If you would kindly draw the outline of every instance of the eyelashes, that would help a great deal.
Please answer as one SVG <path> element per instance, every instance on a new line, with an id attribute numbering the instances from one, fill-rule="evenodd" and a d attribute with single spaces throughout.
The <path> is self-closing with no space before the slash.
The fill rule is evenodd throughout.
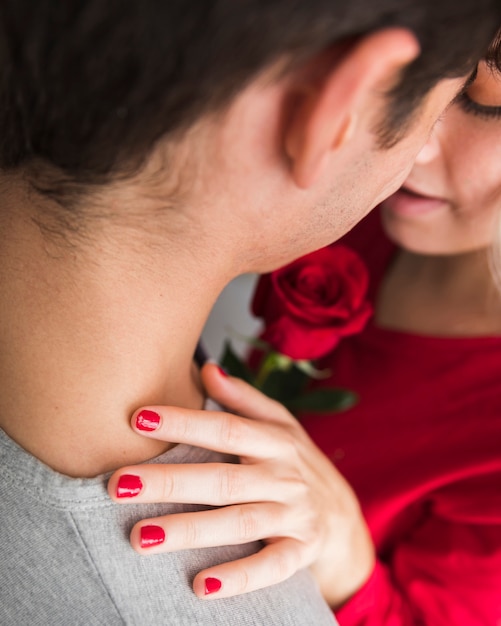
<path id="1" fill-rule="evenodd" d="M 501 106 L 489 106 L 480 104 L 471 99 L 465 91 L 462 91 L 456 98 L 454 102 L 460 106 L 460 107 L 465 113 L 472 114 L 485 119 L 501 119 Z"/>

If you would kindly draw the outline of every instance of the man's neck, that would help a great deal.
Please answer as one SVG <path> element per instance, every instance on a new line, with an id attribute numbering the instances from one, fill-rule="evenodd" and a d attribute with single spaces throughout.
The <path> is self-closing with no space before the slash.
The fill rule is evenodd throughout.
<path id="1" fill-rule="evenodd" d="M 142 232 L 117 232 L 115 237 L 94 241 L 77 252 L 71 245 L 50 246 L 33 222 L 20 222 L 20 226 L 10 229 L 11 238 L 0 251 L 0 282 L 2 293 L 0 308 L 0 425 L 15 441 L 54 469 L 72 476 L 93 476 L 127 464 L 138 463 L 162 453 L 169 445 L 140 437 L 130 429 L 130 415 L 140 405 L 165 404 L 202 408 L 203 395 L 192 357 L 207 315 L 223 284 L 216 284 L 215 270 L 209 278 L 187 246 L 188 253 L 169 256 L 169 246 L 153 245 Z M 124 240 L 131 235 L 130 245 Z"/>

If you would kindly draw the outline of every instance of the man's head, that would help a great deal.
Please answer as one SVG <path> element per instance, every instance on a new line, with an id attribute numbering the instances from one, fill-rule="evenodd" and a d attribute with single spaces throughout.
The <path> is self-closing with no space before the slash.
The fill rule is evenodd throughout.
<path id="1" fill-rule="evenodd" d="M 51 1 L 5 0 L 0 8 L 0 169 L 23 177 L 34 190 L 71 210 L 93 190 L 134 177 L 161 143 L 168 147 L 164 176 L 186 181 L 188 170 L 178 171 L 180 159 L 193 165 L 193 150 L 199 153 L 196 170 L 204 170 L 204 189 L 233 188 L 234 199 L 253 190 L 261 200 L 263 230 L 268 226 L 264 210 L 274 211 L 274 198 L 292 202 L 290 219 L 301 220 L 310 206 L 323 207 L 320 221 L 311 221 L 311 232 L 331 222 L 322 238 L 305 234 L 304 244 L 296 246 L 297 255 L 337 237 L 400 183 L 435 119 L 461 84 L 453 78 L 466 76 L 483 54 L 501 19 L 499 0 L 267 0 L 212 0 L 188 2 L 181 0 L 65 0 L 64 4 Z M 206 160 L 222 156 L 232 167 L 210 172 Z M 285 192 L 284 169 L 289 172 L 296 189 L 289 199 Z M 191 132 L 210 119 L 211 133 Z M 292 229 L 285 239 L 291 250 L 297 233 Z M 251 147 L 261 165 L 253 169 Z M 248 173 L 250 188 L 243 181 L 243 173 Z M 277 260 L 287 260 L 286 248 Z"/>

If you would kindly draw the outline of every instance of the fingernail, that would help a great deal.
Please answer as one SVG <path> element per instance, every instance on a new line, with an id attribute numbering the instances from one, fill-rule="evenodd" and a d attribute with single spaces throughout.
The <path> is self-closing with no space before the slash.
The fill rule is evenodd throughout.
<path id="1" fill-rule="evenodd" d="M 218 592 L 221 588 L 222 587 L 222 583 L 219 579 L 211 577 L 205 579 L 205 595 L 210 595 L 210 594 Z"/>
<path id="2" fill-rule="evenodd" d="M 119 498 L 128 498 L 136 496 L 140 493 L 143 487 L 142 481 L 137 475 L 121 475 L 118 481 L 116 495 Z"/>
<path id="3" fill-rule="evenodd" d="M 221 376 L 226 377 L 230 376 L 229 375 L 227 371 L 221 366 L 218 365 L 218 370 Z"/>
<path id="4" fill-rule="evenodd" d="M 151 410 L 144 409 L 136 416 L 135 425 L 138 430 L 142 431 L 151 432 L 156 430 L 159 426 L 161 418 L 159 414 Z"/>
<path id="5" fill-rule="evenodd" d="M 152 525 L 149 525 L 141 527 L 140 532 L 140 544 L 142 548 L 146 548 L 155 546 L 161 544 L 165 541 L 165 533 L 162 527 Z"/>

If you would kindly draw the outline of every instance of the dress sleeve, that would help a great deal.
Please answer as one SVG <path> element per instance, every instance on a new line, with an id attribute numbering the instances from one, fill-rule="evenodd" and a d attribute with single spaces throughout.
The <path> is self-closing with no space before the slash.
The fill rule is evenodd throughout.
<path id="1" fill-rule="evenodd" d="M 340 626 L 475 626 L 498 625 L 501 621 L 501 525 L 454 524 L 433 520 L 415 535 L 405 541 L 395 549 L 393 557 L 387 564 L 378 561 L 371 576 L 363 587 L 340 609 L 335 613 Z"/>

